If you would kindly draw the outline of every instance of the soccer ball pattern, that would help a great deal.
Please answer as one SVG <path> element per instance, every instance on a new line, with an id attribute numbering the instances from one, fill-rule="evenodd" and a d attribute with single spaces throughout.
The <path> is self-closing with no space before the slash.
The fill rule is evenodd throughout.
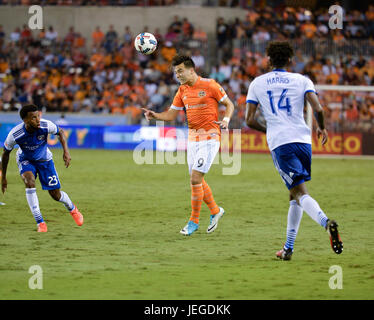
<path id="1" fill-rule="evenodd" d="M 143 54 L 147 55 L 151 54 L 156 50 L 157 46 L 157 41 L 154 35 L 150 33 L 142 33 L 138 35 L 137 35 L 134 42 L 134 45 L 137 51 L 142 53 Z"/>

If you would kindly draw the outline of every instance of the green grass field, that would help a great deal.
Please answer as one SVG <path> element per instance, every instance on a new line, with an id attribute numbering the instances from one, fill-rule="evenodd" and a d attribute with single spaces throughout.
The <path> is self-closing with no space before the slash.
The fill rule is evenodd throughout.
<path id="1" fill-rule="evenodd" d="M 53 150 L 54 158 L 63 189 L 78 206 L 85 219 L 83 227 L 77 227 L 63 205 L 52 200 L 46 191 L 42 191 L 38 181 L 37 188 L 41 210 L 48 225 L 48 233 L 40 234 L 36 232 L 36 225 L 26 201 L 24 186 L 18 174 L 13 151 L 8 171 L 8 191 L 0 200 L 7 204 L 0 207 L 0 299 L 216 299 L 374 299 L 374 160 L 313 159 L 312 181 L 308 183 L 309 191 L 329 217 L 338 220 L 345 251 L 339 256 L 332 252 L 327 233 L 304 212 L 292 261 L 280 261 L 275 258 L 275 252 L 280 249 L 285 240 L 288 205 L 288 192 L 272 163 L 270 155 L 243 155 L 241 174 L 232 176 L 222 175 L 222 165 L 214 165 L 206 178 L 212 189 L 217 203 L 225 208 L 226 213 L 215 232 L 206 235 L 206 228 L 209 222 L 209 211 L 203 203 L 199 230 L 189 238 L 178 234 L 190 216 L 190 192 L 187 165 L 135 165 L 130 151 L 70 150 L 73 160 L 70 168 L 64 169 L 61 150 Z M 28 285 L 31 275 L 28 268 L 33 265 L 40 265 L 43 271 L 43 290 L 31 290 Z M 329 268 L 334 265 L 342 266 L 343 274 L 343 289 L 329 289 Z"/>

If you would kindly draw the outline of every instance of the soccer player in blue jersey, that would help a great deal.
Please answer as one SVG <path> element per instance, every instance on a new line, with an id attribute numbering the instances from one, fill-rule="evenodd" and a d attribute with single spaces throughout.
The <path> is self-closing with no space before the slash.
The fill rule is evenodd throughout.
<path id="1" fill-rule="evenodd" d="M 69 166 L 71 159 L 64 131 L 49 120 L 41 119 L 38 109 L 35 105 L 24 105 L 20 111 L 20 117 L 24 121 L 12 129 L 9 133 L 4 143 L 4 149 L 1 162 L 2 168 L 1 187 L 4 194 L 8 186 L 6 176 L 10 153 L 17 143 L 19 146 L 16 157 L 19 172 L 26 188 L 26 196 L 28 204 L 38 226 L 38 232 L 47 232 L 47 227 L 39 207 L 39 203 L 36 191 L 35 180 L 38 176 L 43 190 L 47 190 L 53 199 L 62 203 L 70 213 L 77 225 L 80 226 L 83 224 L 83 217 L 76 206 L 72 202 L 69 197 L 65 192 L 60 190 L 60 181 L 52 159 L 52 154 L 47 145 L 47 140 L 48 134 L 53 134 L 58 135 L 61 144 L 63 148 L 63 158 L 66 168 Z"/>
<path id="2" fill-rule="evenodd" d="M 328 134 L 324 124 L 324 118 L 323 109 L 320 104 L 312 81 L 301 74 L 288 72 L 284 69 L 291 61 L 293 54 L 293 49 L 288 42 L 273 42 L 268 45 L 266 51 L 273 69 L 272 71 L 257 77 L 252 81 L 249 87 L 246 101 L 247 105 L 246 122 L 248 126 L 259 131 L 266 133 L 267 141 L 275 166 L 284 182 L 289 190 L 290 198 L 290 205 L 288 213 L 287 234 L 287 240 L 282 249 L 276 253 L 277 257 L 283 260 L 290 260 L 293 253 L 294 242 L 297 234 L 302 216 L 304 211 L 315 221 L 327 230 L 330 236 L 331 247 L 335 253 L 340 254 L 344 248 L 338 232 L 338 224 L 333 220 L 329 220 L 316 201 L 308 193 L 305 182 L 311 179 L 311 131 L 305 122 L 303 114 L 305 99 L 311 104 L 318 124 L 317 133 L 319 139 L 322 135 L 322 145 L 328 141 Z M 255 114 L 259 105 L 266 121 L 266 126 L 257 120 Z"/>

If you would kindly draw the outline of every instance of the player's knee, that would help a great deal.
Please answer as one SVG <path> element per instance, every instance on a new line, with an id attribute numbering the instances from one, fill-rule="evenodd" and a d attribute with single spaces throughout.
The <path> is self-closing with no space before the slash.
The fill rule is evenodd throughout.
<path id="1" fill-rule="evenodd" d="M 191 177 L 191 181 L 190 181 L 192 185 L 196 185 L 201 183 L 201 181 L 200 183 L 198 179 L 192 179 Z"/>
<path id="2" fill-rule="evenodd" d="M 190 181 L 192 185 L 194 185 L 201 184 L 203 179 L 203 176 L 201 175 L 192 174 L 191 177 Z"/>
<path id="3" fill-rule="evenodd" d="M 31 176 L 23 176 L 23 180 L 26 188 L 35 188 L 35 178 Z"/>
<path id="4" fill-rule="evenodd" d="M 293 198 L 296 200 L 299 205 L 300 205 L 300 200 L 303 195 L 308 194 L 302 191 L 299 191 L 293 194 Z"/>

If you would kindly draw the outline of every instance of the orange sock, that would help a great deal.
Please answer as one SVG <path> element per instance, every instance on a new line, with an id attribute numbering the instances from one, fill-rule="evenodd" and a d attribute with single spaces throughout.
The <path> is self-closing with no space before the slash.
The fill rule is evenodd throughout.
<path id="1" fill-rule="evenodd" d="M 203 200 L 207 205 L 209 208 L 212 215 L 219 213 L 219 208 L 214 199 L 211 189 L 204 179 L 202 184 L 203 188 L 204 194 Z"/>
<path id="2" fill-rule="evenodd" d="M 190 220 L 197 224 L 199 223 L 199 219 L 201 207 L 204 195 L 203 187 L 201 183 L 197 185 L 191 185 L 191 204 L 192 210 Z"/>

